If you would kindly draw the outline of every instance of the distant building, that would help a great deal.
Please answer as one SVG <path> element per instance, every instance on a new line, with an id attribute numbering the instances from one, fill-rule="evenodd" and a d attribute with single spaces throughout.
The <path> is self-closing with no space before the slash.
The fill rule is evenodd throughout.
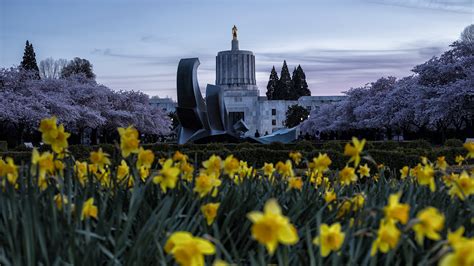
<path id="1" fill-rule="evenodd" d="M 150 105 L 160 108 L 163 112 L 167 113 L 174 112 L 176 107 L 177 107 L 177 103 L 172 100 L 174 99 L 168 98 L 160 98 L 156 96 L 152 96 L 149 101 Z"/>
<path id="2" fill-rule="evenodd" d="M 216 84 L 224 89 L 224 98 L 229 117 L 232 124 L 242 119 L 250 129 L 246 135 L 253 137 L 257 129 L 262 136 L 267 132 L 271 133 L 279 129 L 286 128 L 283 124 L 286 119 L 286 112 L 289 106 L 297 104 L 308 109 L 310 111 L 319 109 L 322 105 L 343 100 L 346 96 L 303 96 L 296 100 L 268 100 L 266 96 L 260 96 L 256 81 L 255 57 L 252 51 L 239 50 L 239 42 L 237 38 L 237 30 L 234 25 L 233 32 L 233 38 L 231 44 L 231 50 L 223 51 L 219 52 L 216 57 Z M 175 108 L 177 104 L 168 98 L 152 98 L 151 103 L 169 112 Z"/>

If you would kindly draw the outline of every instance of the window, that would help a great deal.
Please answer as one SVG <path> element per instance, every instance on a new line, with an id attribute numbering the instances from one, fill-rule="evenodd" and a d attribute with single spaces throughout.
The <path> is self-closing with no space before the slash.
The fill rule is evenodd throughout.
<path id="1" fill-rule="evenodd" d="M 275 126 L 276 124 L 276 120 L 274 118 L 272 121 L 272 125 Z"/>
<path id="2" fill-rule="evenodd" d="M 276 114 L 276 109 L 272 109 L 272 115 L 275 116 Z"/>

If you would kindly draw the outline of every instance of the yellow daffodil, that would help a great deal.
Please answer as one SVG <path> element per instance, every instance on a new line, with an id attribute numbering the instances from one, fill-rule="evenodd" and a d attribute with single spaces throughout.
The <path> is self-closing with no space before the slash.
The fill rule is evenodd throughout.
<path id="1" fill-rule="evenodd" d="M 467 238 L 463 237 L 463 236 L 465 229 L 463 226 L 460 226 L 456 231 L 452 232 L 449 229 L 447 237 L 448 244 L 452 247 L 456 246 L 458 244 L 462 243 L 462 242 L 467 240 Z"/>
<path id="2" fill-rule="evenodd" d="M 408 166 L 404 166 L 400 171 L 400 175 L 401 173 L 400 178 L 403 180 L 405 180 L 407 176 L 408 177 L 410 173 L 410 168 Z"/>
<path id="3" fill-rule="evenodd" d="M 150 168 L 151 168 L 154 161 L 155 156 L 152 150 L 146 149 L 148 150 L 146 150 L 141 147 L 140 147 L 138 151 L 137 162 L 136 164 L 137 168 L 143 167 Z"/>
<path id="4" fill-rule="evenodd" d="M 471 142 L 464 143 L 463 147 L 468 151 L 468 153 L 465 157 L 466 159 L 473 158 L 474 158 L 474 142 L 470 141 Z"/>
<path id="5" fill-rule="evenodd" d="M 203 162 L 202 163 L 208 174 L 214 174 L 217 176 L 219 176 L 222 168 L 222 160 L 219 156 L 213 155 L 209 158 L 209 159 Z"/>
<path id="6" fill-rule="evenodd" d="M 56 137 L 53 139 L 52 139 L 50 143 L 51 147 L 55 153 L 61 153 L 68 147 L 68 143 L 67 139 L 70 137 L 70 133 L 65 132 L 64 127 L 61 123 L 57 129 Z"/>
<path id="7" fill-rule="evenodd" d="M 82 207 L 81 218 L 82 221 L 83 219 L 91 217 L 97 219 L 98 210 L 97 206 L 94 205 L 94 198 L 90 198 L 86 201 L 85 201 Z"/>
<path id="8" fill-rule="evenodd" d="M 365 165 L 361 165 L 359 166 L 359 170 L 357 171 L 362 179 L 363 176 L 364 177 L 370 177 L 370 169 L 366 163 Z"/>
<path id="9" fill-rule="evenodd" d="M 173 161 L 182 162 L 187 162 L 188 158 L 188 156 L 184 154 L 179 151 L 176 151 L 173 156 Z"/>
<path id="10" fill-rule="evenodd" d="M 309 168 L 313 170 L 316 170 L 321 173 L 327 171 L 332 162 L 328 155 L 325 153 L 323 154 L 319 153 L 318 157 L 313 158 L 312 162 L 309 163 Z"/>
<path id="11" fill-rule="evenodd" d="M 408 220 L 409 216 L 409 212 L 410 206 L 407 204 L 403 204 L 399 203 L 400 195 L 400 193 L 396 194 L 392 194 L 389 196 L 388 205 L 384 207 L 384 213 L 386 218 L 388 219 L 392 219 L 398 221 L 403 224 L 406 224 Z"/>
<path id="12" fill-rule="evenodd" d="M 389 219 L 387 220 L 382 220 L 379 227 L 376 240 L 373 242 L 371 250 L 371 256 L 374 256 L 379 249 L 382 253 L 386 253 L 392 249 L 394 249 L 398 243 L 400 236 L 400 231 L 397 227 L 393 219 Z"/>
<path id="13" fill-rule="evenodd" d="M 91 163 L 96 165 L 101 169 L 102 169 L 106 166 L 104 165 L 110 165 L 111 163 L 109 157 L 108 159 L 109 155 L 108 154 L 103 152 L 102 148 L 98 148 L 100 149 L 96 152 L 94 152 L 94 151 L 90 153 L 90 159 Z"/>
<path id="14" fill-rule="evenodd" d="M 39 130 L 42 134 L 42 138 L 43 142 L 47 144 L 51 144 L 56 138 L 58 133 L 57 128 L 57 119 L 54 115 L 53 117 L 49 118 L 42 119 L 40 123 Z"/>
<path id="15" fill-rule="evenodd" d="M 221 184 L 221 180 L 214 175 L 216 174 L 208 174 L 205 172 L 201 172 L 196 179 L 195 183 L 194 192 L 198 193 L 201 198 L 210 193 L 213 191 L 215 197 L 216 194 L 217 196 L 217 189 Z"/>
<path id="16" fill-rule="evenodd" d="M 11 157 L 7 157 L 4 161 L 0 156 L 0 177 L 6 177 L 6 179 L 11 185 L 15 186 L 17 185 L 18 173 L 18 166 L 15 165 L 14 161 Z M 6 184 L 2 183 L 3 187 L 4 186 Z"/>
<path id="17" fill-rule="evenodd" d="M 351 200 L 352 202 L 352 207 L 353 211 L 357 211 L 363 208 L 365 201 L 366 196 L 363 192 L 361 193 L 356 193 Z"/>
<path id="18" fill-rule="evenodd" d="M 168 254 L 172 254 L 174 258 L 179 265 L 186 266 L 205 266 L 204 255 L 211 255 L 215 254 L 215 248 L 213 244 L 209 241 L 205 239 L 198 237 L 194 237 L 191 233 L 179 231 L 172 234 L 169 238 L 165 244 L 165 250 Z"/>
<path id="19" fill-rule="evenodd" d="M 208 225 L 211 225 L 214 221 L 217 215 L 217 212 L 220 205 L 220 203 L 210 203 L 206 204 L 201 207 L 201 211 L 206 219 Z"/>
<path id="20" fill-rule="evenodd" d="M 303 182 L 301 177 L 290 177 L 288 180 L 288 190 L 295 189 L 302 191 Z"/>
<path id="21" fill-rule="evenodd" d="M 442 237 L 438 234 L 443 228 L 445 219 L 443 214 L 440 213 L 436 208 L 432 207 L 428 207 L 418 212 L 417 216 L 418 222 L 412 227 L 415 232 L 415 238 L 419 245 L 423 245 L 424 237 L 426 237 L 432 240 L 438 240 Z"/>
<path id="22" fill-rule="evenodd" d="M 223 165 L 224 163 L 223 170 L 224 174 L 226 174 L 231 177 L 234 176 L 235 173 L 239 171 L 240 164 L 239 160 L 234 157 L 232 156 L 234 155 L 230 155 L 225 158 Z"/>
<path id="23" fill-rule="evenodd" d="M 272 177 L 275 170 L 273 163 L 264 163 L 264 165 L 262 169 L 265 176 L 269 178 L 271 178 Z"/>
<path id="24" fill-rule="evenodd" d="M 58 194 L 55 195 L 53 199 L 55 203 L 57 208 L 61 211 L 62 210 L 64 205 L 68 204 L 68 199 L 64 196 L 58 193 Z"/>
<path id="25" fill-rule="evenodd" d="M 251 220 L 253 224 L 251 228 L 252 237 L 262 244 L 265 245 L 270 255 L 273 255 L 279 243 L 286 245 L 292 245 L 297 243 L 299 239 L 297 233 L 296 228 L 290 223 L 288 218 L 283 215 L 280 207 L 275 199 L 269 199 L 264 206 L 264 213 L 256 211 L 248 213 L 247 217 Z"/>
<path id="26" fill-rule="evenodd" d="M 460 199 L 463 200 L 473 194 L 474 194 L 474 178 L 471 178 L 466 171 L 463 171 L 459 177 L 453 180 L 453 183 L 449 191 L 449 195 L 453 196 L 452 197 L 456 196 Z"/>
<path id="27" fill-rule="evenodd" d="M 193 180 L 194 168 L 192 164 L 187 162 L 188 161 L 180 161 L 179 163 L 179 167 L 181 171 L 181 178 L 189 182 L 190 182 Z"/>
<path id="28" fill-rule="evenodd" d="M 455 161 L 458 165 L 458 166 L 462 165 L 462 164 L 465 160 L 465 159 L 462 155 L 458 155 L 455 157 Z"/>
<path id="29" fill-rule="evenodd" d="M 470 266 L 474 265 L 474 239 L 469 239 L 458 244 L 453 247 L 453 251 L 445 255 L 440 261 L 439 266 Z"/>
<path id="30" fill-rule="evenodd" d="M 74 170 L 75 173 L 77 178 L 82 186 L 84 186 L 87 180 L 88 167 L 87 162 L 85 162 L 75 161 Z"/>
<path id="31" fill-rule="evenodd" d="M 441 170 L 445 171 L 448 166 L 448 163 L 446 161 L 445 156 L 440 156 L 439 158 L 438 156 L 436 163 L 436 167 Z"/>
<path id="32" fill-rule="evenodd" d="M 41 154 L 34 148 L 32 154 L 32 159 L 31 164 L 32 162 L 31 170 L 33 175 L 38 175 L 38 186 L 44 191 L 47 187 L 47 181 L 46 176 L 47 174 L 52 175 L 54 174 L 55 167 L 53 154 L 49 153 L 50 152 L 45 152 Z"/>
<path id="33" fill-rule="evenodd" d="M 319 231 L 319 235 L 313 239 L 313 244 L 320 246 L 320 252 L 322 257 L 326 257 L 333 251 L 338 251 L 341 247 L 344 241 L 345 237 L 345 233 L 341 232 L 341 227 L 340 223 L 336 223 L 329 226 L 326 224 L 321 224 Z"/>
<path id="34" fill-rule="evenodd" d="M 363 139 L 361 141 L 354 137 L 352 139 L 352 143 L 346 143 L 344 151 L 344 155 L 349 156 L 351 157 L 349 161 L 350 162 L 354 162 L 354 165 L 357 166 L 359 165 L 361 159 L 360 154 L 363 150 L 366 141 L 367 140 Z"/>
<path id="35" fill-rule="evenodd" d="M 426 164 L 418 169 L 416 172 L 416 176 L 419 184 L 422 185 L 428 185 L 431 191 L 433 192 L 437 189 L 436 188 L 434 177 L 435 172 L 432 166 L 428 164 Z"/>
<path id="36" fill-rule="evenodd" d="M 299 152 L 290 152 L 289 156 L 295 163 L 295 165 L 297 165 L 301 162 L 302 158 L 302 154 Z"/>
<path id="37" fill-rule="evenodd" d="M 324 195 L 324 199 L 327 204 L 328 204 L 336 200 L 336 193 L 332 190 L 326 190 Z"/>
<path id="38" fill-rule="evenodd" d="M 126 158 L 132 153 L 138 153 L 139 151 L 139 134 L 137 130 L 132 126 L 130 126 L 126 128 L 119 127 L 118 130 L 120 137 L 120 146 L 121 152 L 123 157 Z"/>
<path id="39" fill-rule="evenodd" d="M 349 185 L 352 183 L 357 181 L 357 176 L 355 173 L 355 169 L 351 167 L 346 166 L 341 170 L 339 172 L 339 180 L 341 184 L 341 185 L 346 186 L 344 185 Z"/>
<path id="40" fill-rule="evenodd" d="M 294 173 L 291 161 L 289 160 L 288 159 L 285 163 L 281 162 L 281 161 L 277 163 L 275 168 L 282 177 L 286 178 L 294 176 Z"/>
<path id="41" fill-rule="evenodd" d="M 160 170 L 158 175 L 153 178 L 153 183 L 158 184 L 159 184 L 163 192 L 166 193 L 167 189 L 173 189 L 175 188 L 179 173 L 180 173 L 180 169 L 174 166 L 173 165 L 173 160 L 171 159 L 167 159 L 163 165 L 161 170 Z"/>

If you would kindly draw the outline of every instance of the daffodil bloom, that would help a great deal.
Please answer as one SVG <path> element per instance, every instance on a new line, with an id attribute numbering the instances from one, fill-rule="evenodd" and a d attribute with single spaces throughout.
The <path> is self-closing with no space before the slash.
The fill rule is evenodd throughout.
<path id="1" fill-rule="evenodd" d="M 55 195 L 53 199 L 54 200 L 57 207 L 60 211 L 62 210 L 64 205 L 67 204 L 68 204 L 68 199 L 59 193 Z"/>
<path id="2" fill-rule="evenodd" d="M 399 203 L 400 194 L 398 193 L 396 194 L 392 194 L 389 196 L 388 205 L 384 207 L 384 211 L 386 219 L 392 219 L 398 221 L 403 224 L 406 224 L 408 220 L 409 216 L 409 212 L 410 206 L 407 204 L 403 204 Z"/>
<path id="3" fill-rule="evenodd" d="M 202 163 L 208 174 L 214 174 L 218 176 L 220 175 L 220 172 L 222 168 L 222 160 L 219 156 L 213 155 L 209 158 L 209 159 L 203 162 Z"/>
<path id="4" fill-rule="evenodd" d="M 331 202 L 336 200 L 336 193 L 332 190 L 326 190 L 324 195 L 324 199 L 327 204 L 331 203 Z"/>
<path id="5" fill-rule="evenodd" d="M 386 253 L 392 249 L 394 249 L 398 243 L 400 236 L 400 231 L 397 227 L 394 220 L 390 219 L 382 220 L 379 227 L 376 240 L 373 242 L 371 250 L 371 256 L 374 256 L 379 249 L 382 253 Z"/>
<path id="6" fill-rule="evenodd" d="M 468 175 L 466 171 L 463 171 L 459 177 L 459 178 L 453 180 L 453 183 L 449 191 L 449 195 L 453 196 L 452 197 L 456 196 L 460 199 L 463 200 L 473 194 L 474 194 L 474 178 L 472 178 Z"/>
<path id="7" fill-rule="evenodd" d="M 50 152 L 45 152 L 41 154 L 34 148 L 32 154 L 32 159 L 31 164 L 32 162 L 31 170 L 32 174 L 38 176 L 38 185 L 41 190 L 45 190 L 48 185 L 46 176 L 47 174 L 52 175 L 54 174 L 55 167 L 53 154 L 49 153 Z"/>
<path id="8" fill-rule="evenodd" d="M 419 184 L 422 185 L 428 185 L 431 191 L 433 192 L 437 189 L 436 188 L 434 177 L 434 170 L 432 166 L 428 164 L 426 164 L 418 169 L 416 172 L 416 176 Z"/>
<path id="9" fill-rule="evenodd" d="M 294 176 L 294 174 L 292 164 L 290 160 L 287 160 L 285 163 L 281 162 L 281 161 L 277 163 L 275 168 L 282 177 L 286 178 Z"/>
<path id="10" fill-rule="evenodd" d="M 332 162 L 328 155 L 325 153 L 323 154 L 319 153 L 318 157 L 313 158 L 312 162 L 309 163 L 309 168 L 313 170 L 316 170 L 321 173 L 327 171 Z"/>
<path id="11" fill-rule="evenodd" d="M 18 173 L 18 166 L 15 165 L 14 161 L 11 157 L 7 157 L 5 162 L 0 156 L 0 177 L 6 177 L 6 179 L 11 185 L 15 186 L 17 185 Z M 6 184 L 2 183 L 3 187 Z"/>
<path id="12" fill-rule="evenodd" d="M 438 156 L 436 163 L 436 167 L 440 169 L 441 170 L 445 171 L 448 166 L 448 164 L 445 159 L 445 156 L 440 156 L 439 158 Z"/>
<path id="13" fill-rule="evenodd" d="M 158 184 L 159 184 L 163 192 L 166 193 L 167 189 L 167 188 L 174 189 L 176 185 L 180 171 L 180 169 L 174 166 L 173 165 L 173 160 L 171 159 L 167 159 L 163 165 L 161 170 L 160 170 L 158 175 L 153 178 L 153 183 Z"/>
<path id="14" fill-rule="evenodd" d="M 463 147 L 468 151 L 468 153 L 465 157 L 466 159 L 473 158 L 474 158 L 474 142 L 470 141 L 471 142 L 464 143 Z"/>
<path id="15" fill-rule="evenodd" d="M 360 177 L 370 177 L 370 169 L 367 164 L 363 165 L 360 165 L 359 168 L 358 172 L 360 175 Z"/>
<path id="16" fill-rule="evenodd" d="M 223 171 L 225 175 L 226 174 L 231 177 L 234 176 L 235 173 L 239 171 L 240 164 L 239 160 L 234 157 L 232 156 L 234 155 L 228 155 L 224 161 Z"/>
<path id="17" fill-rule="evenodd" d="M 408 166 L 404 166 L 400 171 L 401 176 L 399 177 L 403 180 L 407 178 L 405 177 L 408 177 L 410 173 L 410 168 Z"/>
<path id="18" fill-rule="evenodd" d="M 280 207 L 275 199 L 269 199 L 265 204 L 263 213 L 261 212 L 255 211 L 248 213 L 247 217 L 251 220 L 253 224 L 251 228 L 252 237 L 265 246 L 270 254 L 273 255 L 279 243 L 286 245 L 291 245 L 296 244 L 299 240 L 296 229 L 290 222 L 288 218 L 283 215 Z"/>
<path id="19" fill-rule="evenodd" d="M 465 228 L 462 226 L 460 226 L 456 231 L 452 232 L 449 229 L 447 237 L 448 244 L 452 247 L 453 247 L 462 242 L 467 240 L 467 238 L 463 237 L 464 231 L 465 233 Z"/>
<path id="20" fill-rule="evenodd" d="M 299 152 L 290 152 L 289 156 L 295 163 L 295 165 L 297 165 L 301 162 L 302 158 L 302 154 Z"/>
<path id="21" fill-rule="evenodd" d="M 328 187 L 329 183 L 329 179 L 327 177 L 323 177 L 321 172 L 317 172 L 316 175 L 314 172 L 310 172 L 309 177 L 310 175 L 310 183 L 312 183 L 316 185 L 317 186 L 319 186 L 324 182 Z"/>
<path id="22" fill-rule="evenodd" d="M 139 151 L 139 136 L 138 131 L 132 126 L 128 126 L 130 127 L 124 128 L 119 127 L 118 130 L 120 137 L 120 146 L 121 152 L 123 157 L 126 158 L 132 153 L 138 153 Z"/>
<path id="23" fill-rule="evenodd" d="M 313 244 L 320 246 L 320 252 L 322 257 L 326 257 L 333 251 L 338 251 L 341 247 L 344 241 L 345 237 L 345 233 L 341 232 L 341 227 L 340 223 L 335 223 L 330 226 L 326 224 L 321 224 L 319 231 L 319 235 L 313 239 Z"/>
<path id="24" fill-rule="evenodd" d="M 419 245 L 423 245 L 424 238 L 425 236 L 430 239 L 434 240 L 438 240 L 442 237 L 438 234 L 443 228 L 445 219 L 444 215 L 439 212 L 436 208 L 432 207 L 428 207 L 418 212 L 417 216 L 418 222 L 412 227 L 415 232 L 415 238 Z"/>
<path id="25" fill-rule="evenodd" d="M 363 192 L 361 193 L 356 193 L 351 200 L 352 202 L 352 207 L 353 211 L 357 211 L 363 208 L 365 201 L 366 196 Z"/>
<path id="26" fill-rule="evenodd" d="M 264 163 L 264 165 L 262 169 L 265 176 L 269 178 L 272 177 L 275 170 L 273 163 Z"/>
<path id="27" fill-rule="evenodd" d="M 75 161 L 74 170 L 75 173 L 77 178 L 82 186 L 84 186 L 87 180 L 88 167 L 87 162 L 85 162 Z"/>
<path id="28" fill-rule="evenodd" d="M 240 178 L 240 180 L 244 180 L 242 179 L 246 177 L 251 177 L 253 172 L 253 167 L 248 167 L 248 165 L 246 161 L 240 161 L 239 164 L 238 174 Z"/>
<path id="29" fill-rule="evenodd" d="M 42 138 L 43 142 L 47 144 L 51 144 L 56 138 L 58 133 L 57 128 L 57 119 L 54 115 L 53 117 L 49 118 L 42 119 L 40 123 L 39 130 L 42 134 Z"/>
<path id="30" fill-rule="evenodd" d="M 447 187 L 451 187 L 454 183 L 455 181 L 459 179 L 459 174 L 452 173 L 449 175 L 443 175 L 442 178 L 444 183 Z"/>
<path id="31" fill-rule="evenodd" d="M 357 181 L 357 176 L 355 173 L 355 169 L 351 167 L 346 166 L 340 171 L 339 172 L 339 180 L 341 184 L 341 185 L 346 186 L 344 185 L 349 185 L 352 183 Z"/>
<path id="32" fill-rule="evenodd" d="M 440 261 L 439 266 L 454 266 L 452 265 L 461 266 L 470 266 L 474 265 L 474 239 L 468 239 L 470 240 L 463 241 L 453 247 L 454 251 L 449 253 L 443 257 Z"/>
<path id="33" fill-rule="evenodd" d="M 138 153 L 136 166 L 139 168 L 143 166 L 147 168 L 151 168 L 154 161 L 155 156 L 152 150 L 146 149 L 148 150 L 146 150 L 141 147 L 140 146 Z"/>
<path id="34" fill-rule="evenodd" d="M 458 165 L 458 166 L 462 165 L 462 164 L 465 160 L 465 159 L 462 155 L 458 155 L 455 157 L 455 161 Z"/>
<path id="35" fill-rule="evenodd" d="M 104 165 L 110 165 L 111 163 L 109 157 L 108 159 L 109 155 L 108 154 L 103 152 L 102 148 L 98 148 L 100 149 L 96 152 L 91 152 L 90 155 L 90 159 L 91 163 L 96 165 L 101 169 L 102 169 L 106 166 Z"/>
<path id="36" fill-rule="evenodd" d="M 343 217 L 347 214 L 352 210 L 352 206 L 353 206 L 352 200 L 344 200 L 344 201 L 338 204 L 338 208 L 336 218 L 339 219 Z"/>
<path id="37" fill-rule="evenodd" d="M 205 239 L 199 237 L 195 237 L 191 234 L 187 232 L 180 231 L 172 234 L 169 238 L 165 244 L 165 250 L 168 254 L 172 254 L 174 258 L 179 265 L 190 266 L 205 266 L 204 255 L 211 255 L 215 254 L 215 248 L 213 244 L 209 241 Z"/>
<path id="38" fill-rule="evenodd" d="M 70 137 L 70 133 L 65 132 L 64 127 L 62 124 L 57 127 L 57 131 L 55 135 L 56 136 L 55 138 L 51 138 L 49 143 L 51 147 L 55 153 L 61 153 L 68 147 L 68 143 L 67 139 Z"/>
<path id="39" fill-rule="evenodd" d="M 125 160 L 121 160 L 121 164 L 117 167 L 117 178 L 118 182 L 123 182 L 129 175 L 129 167 L 126 162 Z M 129 184 L 126 185 L 133 185 L 133 180 L 131 177 L 129 180 Z"/>
<path id="40" fill-rule="evenodd" d="M 91 217 L 97 219 L 98 210 L 97 206 L 94 205 L 94 198 L 90 198 L 86 201 L 85 201 L 82 207 L 81 218 L 82 221 L 83 219 Z"/>
<path id="41" fill-rule="evenodd" d="M 188 158 L 188 156 L 184 154 L 179 151 L 176 151 L 173 156 L 173 161 L 183 162 L 187 162 Z"/>
<path id="42" fill-rule="evenodd" d="M 181 178 L 189 182 L 191 182 L 193 179 L 194 169 L 193 165 L 189 163 L 186 161 L 180 161 L 179 163 L 179 167 L 181 171 Z"/>
<path id="43" fill-rule="evenodd" d="M 193 191 L 198 193 L 201 198 L 210 193 L 214 190 L 215 195 L 217 195 L 217 189 L 221 184 L 221 180 L 214 175 L 216 174 L 208 174 L 205 172 L 201 172 L 196 179 L 195 184 L 194 190 Z"/>
<path id="44" fill-rule="evenodd" d="M 288 190 L 295 189 L 302 190 L 303 182 L 301 177 L 290 177 L 288 180 Z"/>
<path id="45" fill-rule="evenodd" d="M 217 212 L 220 205 L 220 203 L 209 203 L 205 205 L 204 204 L 201 208 L 201 211 L 206 219 L 208 225 L 211 225 L 214 221 L 217 215 Z"/>
<path id="46" fill-rule="evenodd" d="M 359 165 L 361 159 L 360 154 L 362 152 L 365 145 L 366 141 L 365 139 L 359 140 L 355 137 L 353 137 L 352 140 L 352 144 L 350 143 L 346 143 L 344 151 L 344 155 L 349 156 L 351 157 L 349 161 L 350 162 L 354 162 L 354 165 L 357 166 Z"/>

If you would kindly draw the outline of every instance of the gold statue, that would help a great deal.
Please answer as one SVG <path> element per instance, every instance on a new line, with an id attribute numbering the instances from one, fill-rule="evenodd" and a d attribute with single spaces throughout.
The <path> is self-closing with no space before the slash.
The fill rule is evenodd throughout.
<path id="1" fill-rule="evenodd" d="M 237 31 L 238 31 L 236 26 L 234 25 L 232 29 L 233 40 L 234 38 L 236 41 L 237 37 Z"/>

